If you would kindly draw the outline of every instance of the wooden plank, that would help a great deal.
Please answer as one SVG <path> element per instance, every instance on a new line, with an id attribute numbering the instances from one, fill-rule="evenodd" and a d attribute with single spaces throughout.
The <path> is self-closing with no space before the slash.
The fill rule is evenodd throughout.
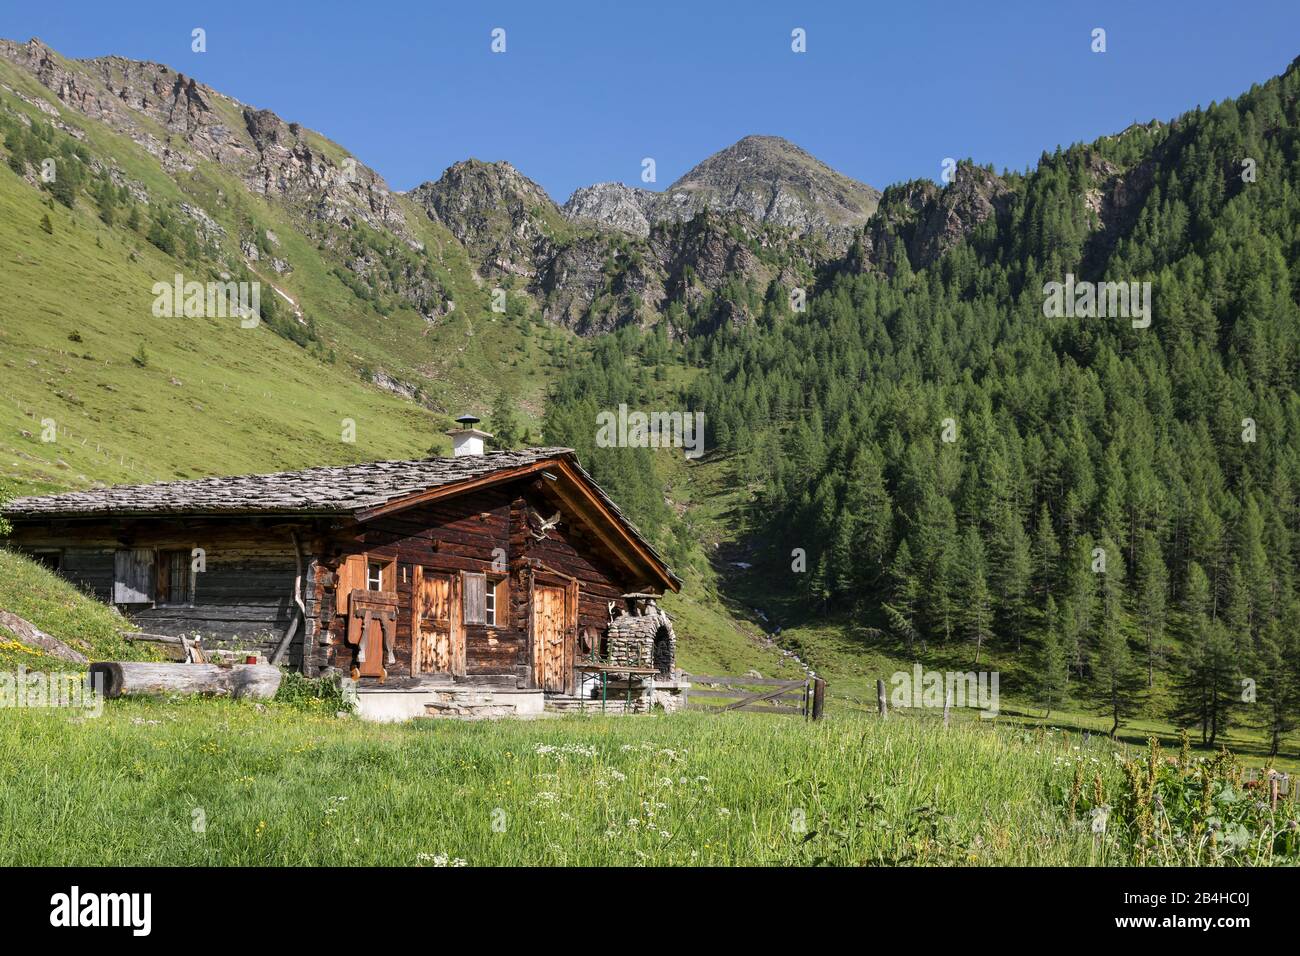
<path id="1" fill-rule="evenodd" d="M 222 604 L 183 606 L 164 606 L 144 608 L 129 613 L 132 621 L 147 622 L 151 624 L 183 625 L 188 622 L 217 621 L 229 623 L 266 624 L 278 623 L 286 627 L 291 605 L 287 597 L 274 604 Z"/>
<path id="2" fill-rule="evenodd" d="M 364 554 L 355 554 L 348 556 L 339 568 L 338 575 L 338 581 L 335 588 L 336 600 L 336 613 L 346 615 L 348 608 L 348 598 L 352 590 L 366 587 L 366 558 Z"/>
<path id="3" fill-rule="evenodd" d="M 739 709 L 748 705 L 755 704 L 770 700 L 781 695 L 784 691 L 779 689 L 774 691 L 758 694 L 746 697 L 735 703 L 727 705 L 722 709 L 727 710 Z"/>
<path id="4" fill-rule="evenodd" d="M 480 572 L 463 572 L 461 576 L 464 593 L 464 621 L 466 625 L 482 625 L 486 623 L 485 612 L 486 578 L 485 574 Z"/>
<path id="5" fill-rule="evenodd" d="M 563 623 L 563 658 L 561 668 L 561 677 L 565 694 L 576 694 L 576 680 L 573 667 L 576 662 L 576 642 L 580 603 L 580 582 L 574 577 L 565 590 L 565 615 Z"/>
<path id="6" fill-rule="evenodd" d="M 733 710 L 750 713 L 772 713 L 794 715 L 802 715 L 804 711 L 801 707 L 780 706 L 770 705 L 744 705 Z"/>
<path id="7" fill-rule="evenodd" d="M 718 714 L 732 712 L 764 713 L 773 714 L 803 715 L 804 711 L 802 707 L 793 707 L 785 705 L 755 704 L 748 704 L 738 707 L 726 707 L 689 703 L 686 709 L 700 712 Z"/>
<path id="8" fill-rule="evenodd" d="M 730 686 L 746 686 L 750 685 L 767 686 L 785 685 L 791 688 L 803 687 L 806 682 L 802 680 L 739 677 L 735 676 L 701 676 L 690 674 L 684 674 L 683 678 L 694 684 L 716 684 Z"/>
<path id="9" fill-rule="evenodd" d="M 691 692 L 691 697 L 733 699 L 748 696 L 745 692 L 739 691 L 699 689 L 692 687 Z M 783 693 L 771 699 L 789 702 L 803 702 L 804 698 L 803 690 Z"/>

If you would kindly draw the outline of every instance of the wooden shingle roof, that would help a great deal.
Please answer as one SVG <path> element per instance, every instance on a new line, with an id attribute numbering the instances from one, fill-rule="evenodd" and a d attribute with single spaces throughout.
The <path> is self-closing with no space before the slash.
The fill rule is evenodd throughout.
<path id="1" fill-rule="evenodd" d="M 550 461 L 565 462 L 619 524 L 631 535 L 678 587 L 680 580 L 639 530 L 578 462 L 572 448 L 541 447 L 453 457 L 367 462 L 353 465 L 316 467 L 297 471 L 206 478 L 135 485 L 117 485 L 81 491 L 16 498 L 4 505 L 4 515 L 14 521 L 73 518 L 244 515 L 314 516 L 319 515 L 357 515 L 399 505 L 404 500 L 445 486 L 452 495 L 456 484 L 476 485 L 498 473 L 510 472 Z"/>
<path id="2" fill-rule="evenodd" d="M 16 519 L 49 517 L 144 516 L 175 514 L 336 514 L 367 510 L 417 492 L 476 478 L 554 458 L 572 457 L 572 449 L 556 447 L 494 452 L 471 456 L 368 462 L 351 465 L 316 467 L 297 471 L 217 477 L 133 485 L 117 485 L 87 490 L 13 499 L 3 508 L 6 516 Z"/>

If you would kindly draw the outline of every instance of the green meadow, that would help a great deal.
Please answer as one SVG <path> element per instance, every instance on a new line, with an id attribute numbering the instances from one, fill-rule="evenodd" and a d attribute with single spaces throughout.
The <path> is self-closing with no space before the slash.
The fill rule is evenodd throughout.
<path id="1" fill-rule="evenodd" d="M 1275 813 L 1226 769 L 1193 759 L 1183 777 L 1196 780 L 1189 818 L 1157 825 L 1139 856 L 1146 755 L 1124 754 L 1099 738 L 961 722 L 946 730 L 921 716 L 876 718 L 844 711 L 822 722 L 747 714 L 720 716 L 691 713 L 631 718 L 579 716 L 471 723 L 427 720 L 380 726 L 306 706 L 190 699 L 108 701 L 100 717 L 68 710 L 10 710 L 0 722 L 0 865 L 792 865 L 1121 865 L 1127 863 L 1275 863 L 1287 858 L 1296 807 L 1283 799 Z M 1174 806 L 1183 788 L 1173 763 L 1159 756 L 1162 799 L 1144 804 Z M 1210 781 L 1206 814 L 1196 821 L 1202 774 Z M 1098 812 L 1111 816 L 1108 830 L 1094 834 Z"/>

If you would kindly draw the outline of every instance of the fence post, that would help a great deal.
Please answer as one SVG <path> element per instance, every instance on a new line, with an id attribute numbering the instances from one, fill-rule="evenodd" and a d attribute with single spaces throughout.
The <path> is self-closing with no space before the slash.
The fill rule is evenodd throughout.
<path id="1" fill-rule="evenodd" d="M 812 706 L 812 718 L 814 721 L 821 720 L 824 715 L 824 709 L 826 681 L 819 677 L 814 679 L 813 685 Z"/>
<path id="2" fill-rule="evenodd" d="M 878 707 L 879 716 L 883 719 L 887 718 L 888 714 L 884 680 L 879 678 L 876 683 Z"/>

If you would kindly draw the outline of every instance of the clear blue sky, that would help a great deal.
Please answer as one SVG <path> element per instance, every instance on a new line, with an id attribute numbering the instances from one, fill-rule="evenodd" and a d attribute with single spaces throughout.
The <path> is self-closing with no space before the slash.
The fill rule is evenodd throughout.
<path id="1" fill-rule="evenodd" d="M 783 135 L 846 174 L 879 187 L 914 177 L 938 177 L 944 156 L 1021 169 L 1034 164 L 1043 150 L 1116 131 L 1135 120 L 1160 119 L 1237 94 L 1281 71 L 1300 53 L 1300 1 L 1254 0 L 1241 4 L 1195 0 L 1007 0 L 1003 2 L 817 2 L 634 0 L 497 2 L 258 2 L 9 2 L 0 7 L 0 36 L 22 40 L 36 35 L 65 55 L 83 57 L 111 54 L 161 61 L 245 102 L 314 128 L 345 146 L 399 189 L 409 189 L 463 158 L 507 159 L 562 202 L 576 186 L 613 179 L 639 185 L 642 157 L 655 157 L 660 189 L 711 153 L 752 132 Z M 807 30 L 807 53 L 792 53 L 790 35 L 796 26 Z M 207 53 L 190 51 L 192 28 L 207 29 Z M 1107 30 L 1107 53 L 1090 52 L 1092 28 Z M 490 52 L 490 31 L 505 28 L 507 52 Z"/>

